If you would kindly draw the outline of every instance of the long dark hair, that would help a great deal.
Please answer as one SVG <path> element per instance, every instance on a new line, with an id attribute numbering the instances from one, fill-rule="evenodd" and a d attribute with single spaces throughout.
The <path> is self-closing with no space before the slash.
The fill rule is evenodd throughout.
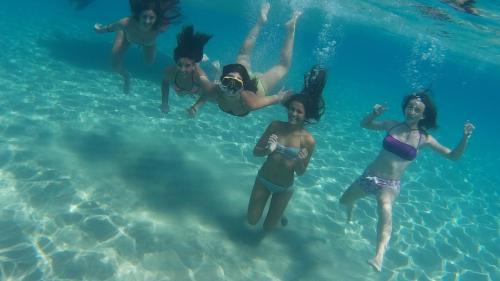
<path id="1" fill-rule="evenodd" d="M 181 16 L 180 11 L 180 0 L 129 0 L 130 7 L 133 18 L 138 21 L 141 13 L 146 10 L 153 10 L 157 17 L 153 27 L 154 30 L 158 30 L 166 28 L 166 26 L 176 21 Z"/>
<path id="2" fill-rule="evenodd" d="M 424 118 L 418 122 L 418 126 L 420 130 L 425 131 L 430 129 L 434 129 L 438 127 L 437 122 L 437 108 L 430 95 L 432 91 L 429 89 L 424 89 L 411 94 L 404 97 L 401 105 L 404 113 L 408 103 L 412 100 L 417 99 L 422 102 L 425 106 L 424 113 L 423 111 Z"/>
<path id="3" fill-rule="evenodd" d="M 223 67 L 222 74 L 220 78 L 220 80 L 227 75 L 232 72 L 236 72 L 240 74 L 242 78 L 243 82 L 243 89 L 249 91 L 253 91 L 251 92 L 257 93 L 258 88 L 257 85 L 258 81 L 257 78 L 251 78 L 247 70 L 242 64 L 239 64 L 235 63 L 237 64 L 232 64 L 226 65 Z"/>
<path id="4" fill-rule="evenodd" d="M 194 27 L 191 25 L 184 27 L 181 32 L 177 36 L 177 46 L 174 50 L 174 59 L 176 62 L 182 57 L 188 58 L 196 62 L 200 62 L 203 57 L 203 49 L 205 44 L 210 40 L 212 36 L 207 34 L 198 32 L 194 33 Z"/>
<path id="5" fill-rule="evenodd" d="M 305 109 L 305 122 L 308 123 L 318 122 L 324 113 L 325 109 L 325 103 L 322 96 L 323 91 L 326 84 L 327 78 L 327 72 L 325 68 L 321 65 L 314 65 L 304 76 L 304 86 L 301 92 L 298 94 L 293 95 L 285 101 L 284 105 L 287 109 L 294 100 L 303 104 Z"/>

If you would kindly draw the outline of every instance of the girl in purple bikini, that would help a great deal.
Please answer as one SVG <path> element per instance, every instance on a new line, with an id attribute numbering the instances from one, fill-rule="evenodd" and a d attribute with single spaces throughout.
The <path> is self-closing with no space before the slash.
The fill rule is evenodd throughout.
<path id="1" fill-rule="evenodd" d="M 378 206 L 378 223 L 377 234 L 378 238 L 375 257 L 367 262 L 377 271 L 381 271 L 384 254 L 391 235 L 392 227 L 392 206 L 400 191 L 400 178 L 406 169 L 416 157 L 421 147 L 429 147 L 443 156 L 452 160 L 458 160 L 463 154 L 474 128 L 473 124 L 467 121 L 464 125 L 463 135 L 458 145 L 452 150 L 442 145 L 426 131 L 437 127 L 437 110 L 426 90 L 406 96 L 403 100 L 402 107 L 405 117 L 403 122 L 391 120 L 375 121 L 386 109 L 382 105 L 376 104 L 371 112 L 362 120 L 361 127 L 374 130 L 385 130 L 387 134 L 383 140 L 383 148 L 375 160 L 368 166 L 364 172 L 344 193 L 339 202 L 347 207 L 347 221 L 351 222 L 353 209 L 356 200 L 371 194 L 376 197 Z"/>

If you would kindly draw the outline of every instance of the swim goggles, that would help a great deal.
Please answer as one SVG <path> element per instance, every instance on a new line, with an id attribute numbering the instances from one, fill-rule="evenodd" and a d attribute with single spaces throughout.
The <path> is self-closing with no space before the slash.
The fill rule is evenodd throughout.
<path id="1" fill-rule="evenodd" d="M 232 76 L 226 76 L 224 77 L 223 77 L 220 83 L 220 86 L 223 91 L 232 91 L 234 92 L 238 91 L 242 89 L 244 84 L 242 80 L 240 78 Z"/>

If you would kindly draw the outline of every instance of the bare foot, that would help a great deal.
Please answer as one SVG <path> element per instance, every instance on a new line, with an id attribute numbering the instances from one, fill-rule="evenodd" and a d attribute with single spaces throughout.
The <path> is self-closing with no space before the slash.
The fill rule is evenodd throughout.
<path id="1" fill-rule="evenodd" d="M 190 118 L 194 118 L 196 116 L 197 110 L 194 106 L 192 106 L 188 108 L 187 107 L 186 112 L 188 117 Z"/>
<path id="2" fill-rule="evenodd" d="M 168 113 L 169 111 L 169 104 L 166 104 L 162 103 L 159 108 L 160 108 L 161 112 L 164 113 Z"/>
<path id="3" fill-rule="evenodd" d="M 270 4 L 268 2 L 264 2 L 261 7 L 261 11 L 260 15 L 259 22 L 262 23 L 262 24 L 267 22 L 267 16 L 270 9 Z"/>
<path id="4" fill-rule="evenodd" d="M 287 28 L 290 30 L 295 30 L 296 23 L 298 19 L 302 13 L 303 12 L 298 11 L 295 11 L 290 19 L 286 24 Z"/>
<path id="5" fill-rule="evenodd" d="M 370 266 L 377 272 L 381 272 L 382 263 L 380 259 L 376 257 L 367 261 Z"/>

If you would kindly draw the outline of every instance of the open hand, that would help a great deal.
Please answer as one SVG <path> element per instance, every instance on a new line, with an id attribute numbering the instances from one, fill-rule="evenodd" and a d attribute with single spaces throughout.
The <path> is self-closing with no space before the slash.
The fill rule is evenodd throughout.
<path id="1" fill-rule="evenodd" d="M 468 138 L 471 136 L 475 128 L 475 127 L 470 121 L 466 121 L 464 124 L 463 134 Z"/>
<path id="2" fill-rule="evenodd" d="M 282 104 L 293 94 L 293 92 L 288 90 L 281 89 L 277 94 L 278 98 L 278 102 Z"/>
<path id="3" fill-rule="evenodd" d="M 276 149 L 278 142 L 278 136 L 275 134 L 273 134 L 269 137 L 266 148 L 270 151 L 268 152 L 271 153 Z"/>
<path id="4" fill-rule="evenodd" d="M 307 149 L 306 148 L 302 148 L 299 152 L 298 154 L 298 158 L 302 160 L 305 160 L 307 158 L 308 154 L 309 154 Z"/>
<path id="5" fill-rule="evenodd" d="M 380 115 L 384 112 L 387 111 L 388 107 L 387 109 L 384 105 L 379 104 L 375 104 L 373 107 L 373 113 L 375 116 L 379 116 Z"/>
<path id="6" fill-rule="evenodd" d="M 94 28 L 95 32 L 100 33 L 108 32 L 107 27 L 108 26 L 98 23 L 97 22 L 94 26 Z"/>

